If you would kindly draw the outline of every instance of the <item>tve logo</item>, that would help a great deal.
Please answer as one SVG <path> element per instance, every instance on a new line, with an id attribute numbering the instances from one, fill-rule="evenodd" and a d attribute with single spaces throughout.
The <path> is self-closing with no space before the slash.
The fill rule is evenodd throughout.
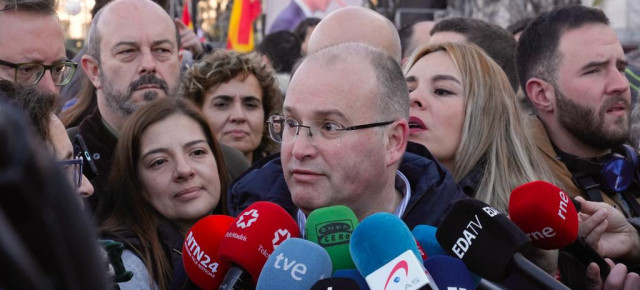
<path id="1" fill-rule="evenodd" d="M 375 271 L 365 277 L 366 282 L 372 290 L 392 290 L 419 289 L 425 285 L 429 285 L 431 280 L 426 273 L 422 263 L 411 250 L 407 250 Z"/>
<path id="2" fill-rule="evenodd" d="M 305 264 L 299 263 L 294 260 L 290 260 L 281 253 L 276 257 L 276 260 L 273 267 L 276 269 L 281 269 L 286 272 L 290 270 L 290 274 L 293 279 L 299 281 L 302 279 L 300 275 L 305 275 L 307 272 L 307 267 Z"/>
<path id="3" fill-rule="evenodd" d="M 251 226 L 251 224 L 257 220 L 259 216 L 257 209 L 253 209 L 249 211 L 244 213 L 240 217 L 236 223 L 236 224 L 239 228 L 243 228 L 243 229 Z"/>

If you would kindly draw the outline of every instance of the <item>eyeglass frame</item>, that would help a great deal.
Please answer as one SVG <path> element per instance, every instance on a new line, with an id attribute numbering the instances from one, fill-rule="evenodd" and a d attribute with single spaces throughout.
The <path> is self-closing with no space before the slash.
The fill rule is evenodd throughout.
<path id="1" fill-rule="evenodd" d="M 65 166 L 74 165 L 79 165 L 77 170 L 74 171 L 74 185 L 79 188 L 82 184 L 83 171 L 83 167 L 84 159 L 82 155 L 77 155 L 74 159 L 58 161 L 58 164 L 64 168 Z"/>
<path id="2" fill-rule="evenodd" d="M 14 82 L 19 83 L 23 85 L 29 86 L 33 86 L 38 84 L 44 76 L 47 69 L 51 74 L 53 67 L 63 64 L 70 64 L 73 70 L 70 77 L 64 82 L 59 84 L 53 84 L 56 86 L 63 86 L 68 84 L 71 80 L 75 74 L 77 70 L 77 66 L 78 64 L 70 60 L 67 60 L 62 62 L 56 63 L 49 65 L 45 65 L 41 63 L 34 62 L 24 63 L 14 63 L 6 61 L 0 59 L 0 64 L 14 69 Z M 39 65 L 45 68 L 42 73 L 33 83 L 22 83 L 18 82 L 18 68 L 23 65 Z"/>
<path id="3" fill-rule="evenodd" d="M 284 142 L 275 140 L 271 131 L 271 124 L 274 124 L 273 117 L 282 117 L 282 121 L 280 124 L 282 127 L 282 133 L 284 133 L 284 124 L 287 118 L 282 115 L 275 114 L 270 116 L 266 122 L 270 124 L 268 129 L 270 134 L 269 135 L 273 141 L 281 144 L 292 143 L 299 134 L 301 127 L 307 128 L 309 132 L 308 136 L 312 138 L 313 134 L 311 131 L 311 127 L 307 125 L 304 125 L 296 120 L 294 120 L 297 124 L 295 125 L 296 131 L 293 139 L 289 142 Z M 377 122 L 358 125 L 346 127 L 345 128 L 335 129 L 337 131 L 351 131 L 370 128 L 379 127 L 389 125 L 395 122 L 396 120 L 391 121 Z"/>

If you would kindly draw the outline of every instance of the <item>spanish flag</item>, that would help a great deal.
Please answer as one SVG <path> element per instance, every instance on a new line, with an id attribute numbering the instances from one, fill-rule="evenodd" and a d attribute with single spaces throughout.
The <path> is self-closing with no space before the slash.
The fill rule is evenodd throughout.
<path id="1" fill-rule="evenodd" d="M 230 19 L 227 40 L 227 48 L 240 52 L 249 52 L 253 50 L 254 46 L 254 36 L 253 23 L 261 13 L 261 4 L 259 0 L 234 0 L 233 3 Z"/>
<path id="2" fill-rule="evenodd" d="M 185 0 L 183 3 L 183 9 L 182 18 L 182 22 L 191 30 L 193 30 L 193 24 L 190 11 L 190 1 Z"/>

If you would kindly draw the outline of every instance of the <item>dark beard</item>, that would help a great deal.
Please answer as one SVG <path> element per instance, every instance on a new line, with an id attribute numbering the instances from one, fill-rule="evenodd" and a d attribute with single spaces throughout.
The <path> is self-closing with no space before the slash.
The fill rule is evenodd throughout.
<path id="1" fill-rule="evenodd" d="M 610 106 L 618 102 L 624 102 L 629 108 L 629 102 L 621 95 L 610 97 L 602 104 L 598 113 L 596 114 L 595 110 L 577 103 L 569 99 L 554 85 L 557 97 L 557 109 L 559 122 L 565 129 L 581 142 L 589 146 L 602 150 L 610 149 L 622 144 L 628 140 L 629 136 L 629 116 L 630 112 L 627 108 L 627 118 L 619 117 L 614 124 L 619 125 L 619 129 L 609 130 L 604 129 L 606 111 Z"/>
<path id="2" fill-rule="evenodd" d="M 170 92 L 167 83 L 163 80 L 158 78 L 154 75 L 148 74 L 142 76 L 138 79 L 130 83 L 130 84 L 126 92 L 121 91 L 113 87 L 108 79 L 103 73 L 101 69 L 99 72 L 99 77 L 101 81 L 107 104 L 111 109 L 116 111 L 123 116 L 129 116 L 139 109 L 144 104 L 135 104 L 129 103 L 133 93 L 137 88 L 143 85 L 152 84 L 158 85 L 163 90 L 168 97 L 174 90 Z M 144 101 L 149 102 L 155 100 L 159 94 L 155 91 L 148 91 L 143 94 Z"/>

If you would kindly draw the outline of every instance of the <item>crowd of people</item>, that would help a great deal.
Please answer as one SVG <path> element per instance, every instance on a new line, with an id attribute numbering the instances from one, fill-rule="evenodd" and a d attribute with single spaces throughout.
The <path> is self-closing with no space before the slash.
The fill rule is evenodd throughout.
<path id="1" fill-rule="evenodd" d="M 320 19 L 310 18 L 267 35 L 254 53 L 214 50 L 168 14 L 163 3 L 141 0 L 98 1 L 85 46 L 76 57 L 67 56 L 55 0 L 0 0 L 0 165 L 0 269 L 0 289 L 189 289 L 195 286 L 185 271 L 182 248 L 193 224 L 210 215 L 237 216 L 257 202 L 268 201 L 286 210 L 304 234 L 307 218 L 315 209 L 346 205 L 360 221 L 379 212 L 394 214 L 411 230 L 422 224 L 437 227 L 455 202 L 476 198 L 508 216 L 510 193 L 520 185 L 539 180 L 557 185 L 579 205 L 579 235 L 610 265 L 610 275 L 601 277 L 601 264 L 581 262 L 580 254 L 568 249 L 529 249 L 523 254 L 551 277 L 573 289 L 640 289 L 640 167 L 633 129 L 632 111 L 639 114 L 629 81 L 628 61 L 607 16 L 600 10 L 581 6 L 560 7 L 514 24 L 510 30 L 477 19 L 451 18 L 435 22 L 421 22 L 400 28 L 372 9 L 345 6 Z M 506 288 L 537 288 L 515 271 L 496 283 Z"/>

